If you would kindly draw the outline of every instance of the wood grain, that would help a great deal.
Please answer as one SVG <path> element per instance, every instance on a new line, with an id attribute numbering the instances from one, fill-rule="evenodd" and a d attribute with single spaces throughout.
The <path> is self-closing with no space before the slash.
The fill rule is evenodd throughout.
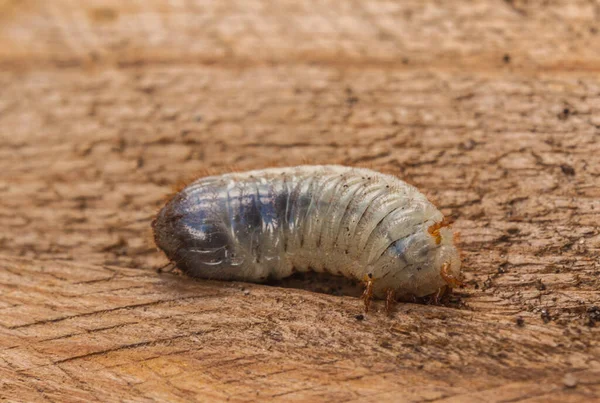
<path id="1" fill-rule="evenodd" d="M 118 401 L 257 400 L 455 402 L 504 401 L 600 401 L 600 77 L 599 5 L 582 1 L 527 2 L 523 1 L 321 1 L 295 2 L 229 1 L 4 1 L 0 1 L 0 324 L 0 397 L 14 401 Z M 149 222 L 166 197 L 179 184 L 205 172 L 298 164 L 306 162 L 366 166 L 394 174 L 417 186 L 457 221 L 468 287 L 458 290 L 449 306 L 400 304 L 390 318 L 384 315 L 381 301 L 362 321 L 358 298 L 313 292 L 318 286 L 302 283 L 305 288 L 194 281 L 173 273 L 156 271 L 167 262 L 152 244 Z"/>

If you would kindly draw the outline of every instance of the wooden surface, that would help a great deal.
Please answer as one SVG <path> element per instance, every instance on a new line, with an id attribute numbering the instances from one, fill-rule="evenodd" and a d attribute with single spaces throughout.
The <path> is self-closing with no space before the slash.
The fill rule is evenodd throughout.
<path id="1" fill-rule="evenodd" d="M 586 1 L 302 1 L 68 1 L 0 0 L 0 398 L 16 401 L 144 401 L 231 400 L 494 402 L 599 401 L 600 395 L 600 61 L 599 4 Z M 468 287 L 460 289 L 448 306 L 400 304 L 390 318 L 383 314 L 381 301 L 363 321 L 359 299 L 292 288 L 189 280 L 174 273 L 156 273 L 167 262 L 151 243 L 150 220 L 173 186 L 207 170 L 247 169 L 309 162 L 367 166 L 394 174 L 416 185 L 457 221 Z"/>

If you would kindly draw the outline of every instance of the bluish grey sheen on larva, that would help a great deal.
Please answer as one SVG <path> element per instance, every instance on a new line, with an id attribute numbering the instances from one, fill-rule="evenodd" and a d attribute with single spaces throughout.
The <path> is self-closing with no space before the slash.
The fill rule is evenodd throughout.
<path id="1" fill-rule="evenodd" d="M 257 282 L 284 278 L 296 271 L 326 272 L 362 281 L 367 275 L 371 275 L 374 295 L 382 298 L 390 288 L 399 297 L 419 297 L 429 295 L 450 284 L 449 278 L 459 279 L 460 271 L 459 254 L 453 243 L 453 232 L 443 224 L 443 214 L 414 187 L 392 176 L 366 169 L 329 165 L 276 168 L 206 177 L 197 180 L 175 195 L 161 210 L 153 223 L 156 244 L 178 268 L 192 276 L 210 279 Z"/>

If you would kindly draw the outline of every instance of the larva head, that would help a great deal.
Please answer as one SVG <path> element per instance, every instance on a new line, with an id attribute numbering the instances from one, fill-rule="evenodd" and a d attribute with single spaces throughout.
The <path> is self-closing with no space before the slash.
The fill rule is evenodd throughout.
<path id="1" fill-rule="evenodd" d="M 169 203 L 168 204 L 161 209 L 152 223 L 153 234 L 154 236 L 154 241 L 157 247 L 162 250 L 170 261 L 177 261 L 177 256 L 176 251 L 181 244 L 175 235 L 175 224 L 177 221 L 178 216 L 174 216 L 174 214 Z"/>
<path id="2" fill-rule="evenodd" d="M 187 274 L 192 276 L 210 279 L 228 280 L 233 278 L 240 277 L 240 266 L 244 259 L 231 242 L 229 234 L 223 223 L 224 221 L 210 205 L 214 192 L 210 192 L 207 197 L 189 197 L 187 187 L 171 199 L 160 211 L 152 224 L 155 242 L 158 248 L 162 250 L 170 261 L 175 263 L 178 268 Z"/>
<path id="3" fill-rule="evenodd" d="M 375 274 L 375 278 L 382 277 L 387 281 L 380 281 L 381 285 L 395 288 L 400 297 L 407 297 L 411 296 L 422 297 L 435 293 L 444 286 L 455 287 L 460 286 L 460 269 L 461 265 L 458 251 L 454 244 L 454 236 L 451 229 L 447 227 L 447 223 L 443 228 L 439 223 L 431 226 L 423 225 L 412 234 L 393 243 L 386 252 L 386 258 L 381 261 L 382 265 Z M 384 291 L 376 289 L 379 281 L 375 281 L 376 292 L 379 296 Z M 389 272 L 394 274 L 385 274 Z"/>
<path id="4" fill-rule="evenodd" d="M 449 287 L 457 287 L 461 285 L 460 274 L 461 264 L 459 251 L 454 244 L 455 235 L 450 228 L 440 228 L 440 236 L 441 240 L 438 244 L 434 266 L 437 270 L 438 267 L 440 276 Z"/>

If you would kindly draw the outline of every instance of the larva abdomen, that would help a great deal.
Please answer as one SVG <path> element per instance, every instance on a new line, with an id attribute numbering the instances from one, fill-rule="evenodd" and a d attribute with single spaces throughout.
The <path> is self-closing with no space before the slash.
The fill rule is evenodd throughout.
<path id="1" fill-rule="evenodd" d="M 323 271 L 360 280 L 369 274 L 373 277 L 374 295 L 382 297 L 388 289 L 395 290 L 398 296 L 426 296 L 448 284 L 448 278 L 459 278 L 460 262 L 451 230 L 444 225 L 442 214 L 415 188 L 394 177 L 369 170 L 339 166 L 300 166 L 288 168 L 277 168 L 201 178 L 183 189 L 164 206 L 153 223 L 156 244 L 183 271 L 193 276 L 212 279 L 261 282 L 271 278 L 279 279 L 290 275 L 295 271 Z"/>

